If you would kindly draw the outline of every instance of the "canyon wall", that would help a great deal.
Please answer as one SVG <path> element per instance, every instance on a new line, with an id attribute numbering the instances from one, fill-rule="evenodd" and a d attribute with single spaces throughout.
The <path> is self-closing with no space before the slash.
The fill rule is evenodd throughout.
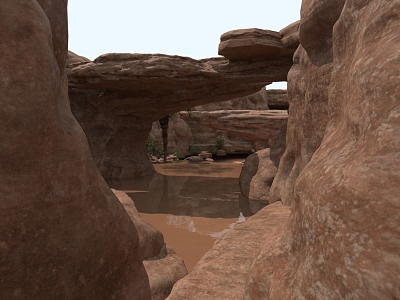
<path id="1" fill-rule="evenodd" d="M 149 280 L 139 254 L 139 240 L 137 231 L 123 207 L 105 183 L 93 162 L 85 135 L 70 110 L 67 80 L 65 70 L 67 55 L 67 1 L 3 0 L 1 4 L 0 15 L 0 125 L 2 129 L 0 133 L 0 299 L 150 299 Z"/>
<path id="2" fill-rule="evenodd" d="M 248 278 L 244 299 L 400 299 L 400 291 L 398 283 L 400 279 L 399 233 L 400 191 L 400 100 L 399 96 L 400 40 L 399 29 L 400 1 L 384 1 L 378 0 L 362 1 L 348 0 L 344 1 L 303 1 L 300 40 L 314 66 L 328 69 L 327 64 L 332 63 L 332 73 L 328 90 L 328 120 L 321 144 L 295 180 L 292 199 L 292 212 L 287 223 L 282 225 L 270 240 L 266 241 L 254 263 Z M 338 18 L 325 34 L 318 36 L 311 32 L 325 15 L 332 19 L 332 6 Z M 325 36 L 324 49 L 329 45 L 332 49 L 321 53 L 315 49 L 320 36 Z M 339 16 L 343 4 L 343 10 Z"/>
<path id="3" fill-rule="evenodd" d="M 199 299 L 209 299 L 216 295 L 220 299 L 400 299 L 400 261 L 399 251 L 400 247 L 400 97 L 400 33 L 400 1 L 366 0 L 303 0 L 298 37 L 301 43 L 294 56 L 294 64 L 288 76 L 288 92 L 290 105 L 285 152 L 281 159 L 270 193 L 270 201 L 275 202 L 251 217 L 252 222 L 263 219 L 263 213 L 269 213 L 268 219 L 258 223 L 269 233 L 260 247 L 251 253 L 254 257 L 248 270 L 245 284 L 236 280 L 236 287 L 215 284 L 217 279 L 197 292 L 192 283 L 207 281 L 212 271 L 224 266 L 224 272 L 244 278 L 238 271 L 248 267 L 227 264 L 225 257 L 229 252 L 220 253 L 220 248 L 226 240 L 220 239 L 205 257 L 213 256 L 212 265 L 207 264 L 206 259 L 200 261 L 192 273 L 175 286 L 169 299 L 181 299 L 187 295 Z M 232 237 L 233 231 L 228 237 L 231 244 L 243 243 L 247 235 Z M 281 210 L 282 203 L 290 212 Z"/>

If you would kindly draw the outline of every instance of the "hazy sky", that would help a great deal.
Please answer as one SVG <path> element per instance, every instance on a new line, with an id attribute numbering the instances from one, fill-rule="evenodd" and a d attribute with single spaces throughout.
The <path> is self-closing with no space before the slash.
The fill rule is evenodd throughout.
<path id="1" fill-rule="evenodd" d="M 204 0 L 200 1 L 182 0 L 172 0 L 168 1 L 156 0 L 151 1 L 119 0 L 69 0 L 68 10 L 69 20 L 69 50 L 93 60 L 101 54 L 115 52 L 144 53 L 160 53 L 172 55 L 188 56 L 197 59 L 218 56 L 218 45 L 222 34 L 230 30 L 248 28 L 258 28 L 278 31 L 293 22 L 300 18 L 300 10 L 301 0 L 249 0 L 245 1 L 229 0 Z M 268 86 L 268 88 L 285 88 L 285 83 L 279 83 Z"/>

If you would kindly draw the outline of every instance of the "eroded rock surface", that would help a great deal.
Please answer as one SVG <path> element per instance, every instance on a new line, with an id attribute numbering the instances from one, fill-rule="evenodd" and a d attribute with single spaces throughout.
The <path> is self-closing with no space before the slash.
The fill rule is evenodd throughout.
<path id="1" fill-rule="evenodd" d="M 284 47 L 280 33 L 274 31 L 255 28 L 249 29 L 241 29 L 230 31 L 222 35 L 218 50 L 218 54 L 221 55 L 230 60 L 242 60 L 265 59 L 285 59 L 290 61 L 296 48 L 292 46 L 288 48 Z"/>
<path id="2" fill-rule="evenodd" d="M 224 131 L 245 138 L 250 141 L 252 141 L 253 147 L 256 151 L 274 145 L 287 120 L 288 115 L 286 111 L 274 110 L 255 111 L 243 110 L 224 111 L 202 111 L 180 112 L 181 117 L 189 124 L 194 124 L 210 128 Z"/>
<path id="3" fill-rule="evenodd" d="M 183 261 L 170 247 L 165 244 L 163 235 L 160 231 L 150 224 L 143 220 L 138 212 L 132 199 L 124 192 L 112 189 L 113 192 L 124 207 L 138 232 L 139 236 L 139 256 L 143 263 L 149 279 L 152 300 L 164 300 L 170 293 L 174 284 L 179 280 L 188 274 L 187 270 Z"/>
<path id="4" fill-rule="evenodd" d="M 311 63 L 303 47 L 300 45 L 294 56 L 294 64 L 289 73 L 288 90 L 288 96 L 290 104 L 290 111 L 287 125 L 286 142 L 286 148 L 280 160 L 280 167 L 272 185 L 270 193 L 270 202 L 281 201 L 286 205 L 291 205 L 294 200 L 294 188 L 296 180 L 300 173 L 308 163 L 315 151 L 319 146 L 324 136 L 326 123 L 329 119 L 328 96 L 328 88 L 330 81 L 332 65 L 328 64 L 321 67 L 317 67 Z"/>
<path id="5" fill-rule="evenodd" d="M 150 299 L 149 281 L 139 255 L 138 233 L 126 212 L 105 183 L 92 161 L 85 134 L 71 113 L 69 105 L 67 79 L 65 72 L 67 53 L 67 1 L 3 0 L 0 6 L 0 95 L 0 171 L 0 299 Z"/>
<path id="6" fill-rule="evenodd" d="M 290 208 L 279 203 L 275 203 L 264 208 L 255 215 L 247 219 L 244 223 L 238 224 L 223 236 L 216 241 L 213 248 L 203 256 L 194 269 L 190 274 L 175 284 L 171 294 L 167 299 L 171 300 L 180 299 L 196 299 L 203 300 L 213 299 L 230 300 L 243 299 L 243 296 L 248 273 L 263 241 L 268 240 L 275 228 L 285 223 L 290 212 Z"/>
<path id="7" fill-rule="evenodd" d="M 186 57 L 172 56 L 157 54 L 113 54 L 100 55 L 93 63 L 82 59 L 82 63 L 77 63 L 77 56 L 72 54 L 74 63 L 67 68 L 69 79 L 69 93 L 72 111 L 86 133 L 95 163 L 104 178 L 129 178 L 151 174 L 154 170 L 145 153 L 144 146 L 153 122 L 169 114 L 203 104 L 227 100 L 248 95 L 256 92 L 266 85 L 274 81 L 285 81 L 288 71 L 292 64 L 291 60 L 279 59 L 231 62 L 224 58 L 215 58 L 196 60 Z"/>
<path id="8" fill-rule="evenodd" d="M 284 232 L 276 232 L 270 240 L 266 241 L 253 267 L 248 280 L 244 299 L 400 299 L 400 290 L 398 284 L 400 278 L 399 233 L 400 191 L 400 118 L 399 81 L 400 55 L 398 50 L 400 46 L 399 25 L 400 1 L 363 1 L 347 0 L 340 16 L 333 29 L 333 71 L 329 88 L 329 119 L 322 142 L 295 182 L 292 211 Z"/>
<path id="9" fill-rule="evenodd" d="M 296 21 L 282 29 L 279 32 L 282 38 L 281 40 L 282 42 L 283 47 L 292 49 L 296 50 L 300 43 L 299 38 L 299 33 L 300 21 Z"/>
<path id="10" fill-rule="evenodd" d="M 400 74 L 400 40 L 399 29 L 400 1 L 367 0 L 325 1 L 304 1 L 300 30 L 300 45 L 294 58 L 295 63 L 288 77 L 290 109 L 285 152 L 280 161 L 278 173 L 274 181 L 280 188 L 279 196 L 291 211 L 288 218 L 274 224 L 248 271 L 244 293 L 239 290 L 240 283 L 229 277 L 234 267 L 213 257 L 213 251 L 218 251 L 218 243 L 203 259 L 211 255 L 213 266 L 199 262 L 194 272 L 176 285 L 170 299 L 195 298 L 244 299 L 400 299 L 400 254 L 400 225 L 400 151 Z M 207 282 L 222 264 L 226 273 Z M 228 249 L 222 253 L 228 256 L 235 250 Z M 270 210 L 279 201 L 261 211 Z M 220 289 L 224 286 L 229 286 L 230 291 Z M 236 285 L 229 285 L 228 278 Z M 324 23 L 321 18 L 330 18 Z"/>
<path id="11" fill-rule="evenodd" d="M 277 171 L 277 169 L 273 163 L 270 159 L 270 150 L 271 149 L 267 148 L 254 153 L 247 157 L 244 164 L 239 178 L 239 182 L 242 195 L 248 198 L 253 201 L 258 201 L 265 205 L 269 205 L 269 191 Z"/>
<path id="12" fill-rule="evenodd" d="M 267 91 L 268 97 L 268 105 L 269 109 L 276 110 L 287 110 L 289 109 L 289 105 L 287 93 L 287 90 L 271 89 Z"/>

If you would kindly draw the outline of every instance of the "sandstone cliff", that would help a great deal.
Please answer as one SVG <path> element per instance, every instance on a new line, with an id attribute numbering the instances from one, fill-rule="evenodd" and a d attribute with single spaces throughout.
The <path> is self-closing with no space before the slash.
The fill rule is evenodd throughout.
<path id="1" fill-rule="evenodd" d="M 246 268 L 246 282 L 241 290 L 242 281 L 237 281 L 234 288 L 228 284 L 226 290 L 214 284 L 219 277 L 209 280 L 213 271 L 224 265 L 241 279 L 235 265 L 227 265 L 225 256 L 233 251 L 219 252 L 222 238 L 206 256 L 214 254 L 212 266 L 204 260 L 198 264 L 191 275 L 178 282 L 169 299 L 181 299 L 187 295 L 199 299 L 208 299 L 219 294 L 221 299 L 400 299 L 399 283 L 400 279 L 400 220 L 400 170 L 400 84 L 400 34 L 400 1 L 369 0 L 365 1 L 347 0 L 303 0 L 299 36 L 301 45 L 294 56 L 294 64 L 288 76 L 290 110 L 287 132 L 287 148 L 282 158 L 271 191 L 276 203 L 266 207 L 251 219 L 263 218 L 263 213 L 270 212 L 273 224 L 262 246 L 251 253 L 254 257 L 249 268 L 245 263 L 240 269 Z M 196 293 L 193 282 L 212 281 Z M 282 202 L 291 211 L 285 217 L 279 206 Z M 230 239 L 230 243 L 242 243 L 244 237 Z"/>
<path id="2" fill-rule="evenodd" d="M 125 210 L 103 180 L 92 160 L 84 133 L 70 111 L 67 81 L 65 70 L 67 54 L 67 1 L 5 0 L 1 2 L 0 17 L 0 127 L 0 228 L 0 299 L 150 299 L 149 280 L 139 254 L 138 233 Z"/>

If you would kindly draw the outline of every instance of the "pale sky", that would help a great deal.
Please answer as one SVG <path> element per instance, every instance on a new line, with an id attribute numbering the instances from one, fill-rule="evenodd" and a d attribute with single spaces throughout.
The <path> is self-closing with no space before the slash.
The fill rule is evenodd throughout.
<path id="1" fill-rule="evenodd" d="M 229 0 L 204 0 L 200 1 L 180 0 L 172 0 L 168 1 L 156 0 L 151 1 L 119 0 L 108 1 L 104 0 L 68 0 L 69 28 L 69 50 L 93 60 L 101 54 L 116 52 L 141 53 L 161 53 L 171 55 L 187 56 L 198 59 L 218 56 L 218 45 L 222 34 L 231 30 L 249 28 L 258 28 L 278 31 L 293 22 L 300 18 L 300 10 L 301 0 L 249 0 L 245 1 Z M 286 88 L 286 83 L 274 83 L 266 88 Z"/>

